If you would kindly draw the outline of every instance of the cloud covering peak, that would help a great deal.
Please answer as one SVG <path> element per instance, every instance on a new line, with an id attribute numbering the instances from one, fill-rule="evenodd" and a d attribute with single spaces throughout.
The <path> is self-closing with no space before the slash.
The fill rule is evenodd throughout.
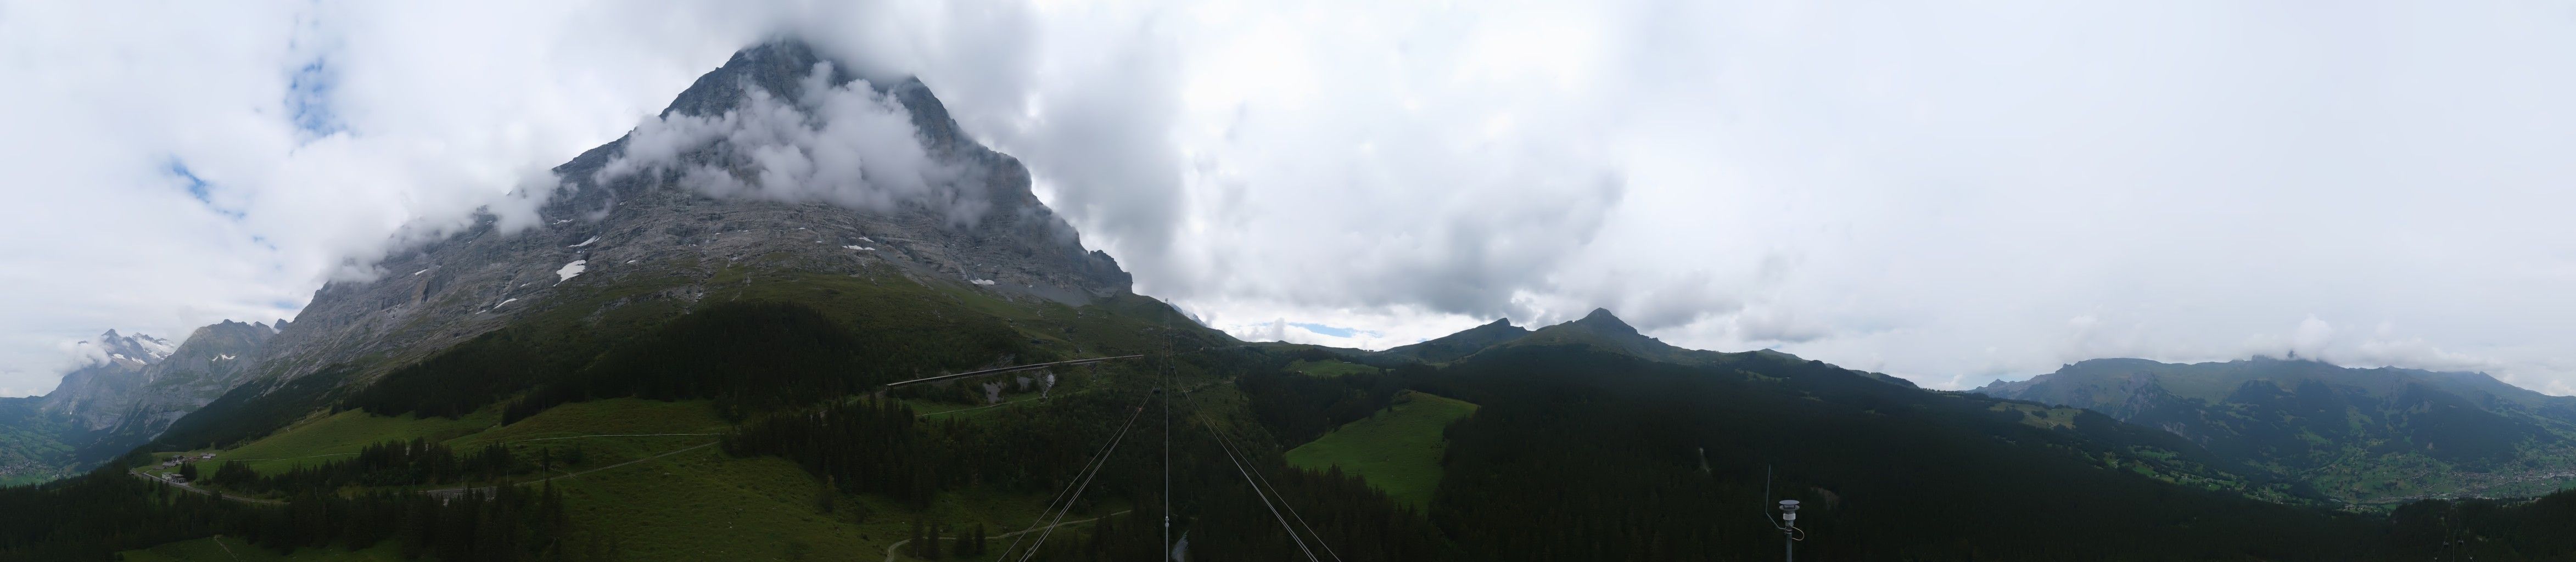
<path id="1" fill-rule="evenodd" d="M 740 104 L 715 115 L 669 112 L 646 120 L 621 142 L 621 151 L 590 178 L 596 186 L 634 175 L 662 176 L 678 186 L 717 198 L 746 198 L 786 202 L 827 202 L 855 209 L 886 212 L 902 204 L 924 204 L 941 211 L 956 226 L 970 226 L 992 206 L 978 181 L 959 181 L 971 170 L 933 159 L 905 106 L 863 80 L 836 81 L 832 63 L 817 62 L 791 99 L 755 85 L 746 85 Z"/>
<path id="2" fill-rule="evenodd" d="M 0 251 L 0 388 L 42 388 L 72 360 L 59 345 L 116 325 L 172 334 L 222 318 L 290 315 L 329 276 L 361 269 L 393 243 L 471 224 L 482 208 L 524 227 L 559 182 L 547 168 L 633 132 L 620 174 L 671 181 L 706 194 L 872 207 L 916 201 L 971 218 L 974 200 L 933 163 L 940 135 L 894 120 L 881 76 L 913 76 L 940 93 L 960 132 L 1026 163 L 1039 197 L 1136 275 L 1136 288 L 1239 335 L 1382 348 L 1444 335 L 1503 315 L 1546 326 L 1609 307 L 1642 332 L 1685 347 L 1779 350 L 1955 389 L 2105 355 L 2188 361 L 2297 353 L 2336 362 L 2476 369 L 2552 394 L 2576 392 L 2576 365 L 2559 343 L 2576 337 L 2576 224 L 2559 215 L 2575 205 L 2576 79 L 2535 69 L 2576 67 L 2576 22 L 2545 4 L 2337 5 L 2010 2 L 1983 7 L 1626 1 L 1454 5 L 1368 2 L 979 3 L 896 0 L 853 3 L 770 2 L 177 5 L 143 14 L 66 3 L 0 5 L 0 131 L 1 237 L 29 242 Z M 741 47 L 801 36 L 839 62 L 822 92 L 781 90 L 733 111 L 660 113 L 668 98 Z"/>

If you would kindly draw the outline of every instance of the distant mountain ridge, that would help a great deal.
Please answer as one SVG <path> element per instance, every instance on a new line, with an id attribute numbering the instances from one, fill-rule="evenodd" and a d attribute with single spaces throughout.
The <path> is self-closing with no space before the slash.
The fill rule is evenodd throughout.
<path id="1" fill-rule="evenodd" d="M 2139 359 L 2102 359 L 2079 362 L 2027 380 L 1994 383 L 1972 390 L 1981 394 L 2089 409 L 2135 424 L 2162 429 L 2198 443 L 2216 453 L 2302 481 L 2347 501 L 2381 503 L 2426 497 L 2539 495 L 2576 480 L 2576 397 L 2551 396 L 2506 384 L 2485 374 L 2392 368 L 2348 368 L 2315 361 L 2258 358 L 2221 363 L 2171 364 Z"/>
<path id="2" fill-rule="evenodd" d="M 99 353 L 96 357 L 87 358 L 90 362 L 65 374 L 59 385 L 40 402 L 39 410 L 46 414 L 72 418 L 74 423 L 95 430 L 113 424 L 119 411 L 115 404 L 135 390 L 148 378 L 142 372 L 171 353 L 173 346 L 165 340 L 144 334 L 122 335 L 111 328 L 94 340 L 79 341 L 75 346 L 85 352 Z"/>
<path id="3" fill-rule="evenodd" d="M 1519 338 L 1529 334 L 1529 330 L 1511 324 L 1507 317 L 1493 322 L 1448 335 L 1416 343 L 1391 348 L 1381 351 L 1385 355 L 1407 357 L 1427 362 L 1436 363 L 1451 361 L 1503 342 Z"/>
<path id="4" fill-rule="evenodd" d="M 1589 347 L 1650 360 L 1682 364 L 1711 364 L 1744 354 L 1767 355 L 1794 361 L 1806 361 L 1793 355 L 1767 349 L 1738 353 L 1727 353 L 1678 347 L 1641 333 L 1605 308 L 1596 308 L 1582 318 L 1532 330 L 1514 326 L 1504 319 L 1430 340 L 1371 353 L 1350 351 L 1367 357 L 1441 363 L 1457 361 L 1487 350 L 1510 347 L 1551 345 Z M 1853 371 L 1873 380 L 1910 388 L 1919 388 L 1910 381 L 1881 373 Z"/>
<path id="5" fill-rule="evenodd" d="M 111 458 L 151 439 L 176 419 L 208 403 L 246 378 L 257 361 L 256 353 L 277 330 L 266 324 L 226 321 L 196 329 L 177 345 L 145 334 L 121 335 L 113 330 L 77 345 L 99 352 L 98 360 L 67 373 L 58 387 L 44 396 L 0 399 L 0 434 L 10 437 L 0 441 L 0 481 L 38 481 L 72 472 Z"/>

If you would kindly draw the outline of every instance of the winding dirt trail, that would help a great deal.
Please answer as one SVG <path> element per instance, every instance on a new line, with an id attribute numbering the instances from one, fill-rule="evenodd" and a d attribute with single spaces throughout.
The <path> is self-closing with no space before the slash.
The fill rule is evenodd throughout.
<path id="1" fill-rule="evenodd" d="M 129 474 L 137 478 L 169 485 L 181 490 L 204 495 L 210 495 L 222 499 L 251 503 L 271 505 L 287 505 L 287 502 L 252 498 L 231 495 L 198 488 L 189 484 L 173 482 L 144 474 L 139 471 L 130 470 Z"/>
<path id="2" fill-rule="evenodd" d="M 616 468 L 715 445 L 720 442 L 709 442 L 693 446 L 584 471 L 541 479 L 518 482 L 514 485 L 523 486 L 537 485 L 555 479 L 568 479 L 583 475 Z M 427 490 L 423 490 L 419 493 L 445 498 L 451 498 L 469 492 L 484 492 L 494 490 L 498 486 L 467 487 Z"/>

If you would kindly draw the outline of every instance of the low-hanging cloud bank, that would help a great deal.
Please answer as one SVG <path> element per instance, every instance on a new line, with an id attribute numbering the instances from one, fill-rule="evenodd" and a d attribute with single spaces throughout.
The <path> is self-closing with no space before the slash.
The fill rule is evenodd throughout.
<path id="1" fill-rule="evenodd" d="M 672 114 L 647 119 L 627 137 L 622 152 L 592 177 L 594 186 L 637 174 L 673 175 L 676 185 L 716 198 L 744 198 L 795 203 L 825 202 L 859 210 L 888 212 L 910 203 L 940 210 L 953 226 L 970 227 L 992 206 L 980 181 L 964 181 L 973 170 L 933 158 L 910 114 L 899 101 L 863 80 L 834 84 L 835 70 L 829 62 L 817 64 L 805 78 L 796 99 L 782 99 L 778 93 L 750 86 L 740 107 L 715 115 Z"/>
<path id="2" fill-rule="evenodd" d="M 892 131 L 815 125 L 816 112 L 845 111 L 862 124 L 885 107 L 856 88 L 834 102 L 773 99 L 770 113 L 654 118 L 671 94 L 739 48 L 785 31 L 823 43 L 873 76 L 919 74 L 973 136 L 1028 163 L 1043 199 L 1136 274 L 1137 286 L 1237 335 L 1386 348 L 1508 316 L 1525 326 L 1566 320 L 1603 306 L 1675 344 L 1728 350 L 1768 347 L 1955 388 L 2095 356 L 2212 360 L 2292 353 L 2346 363 L 2484 370 L 2544 392 L 2576 393 L 2576 363 L 2562 346 L 2576 331 L 2576 222 L 2562 220 L 2576 175 L 2576 80 L 2543 69 L 2576 66 L 2576 23 L 2547 8 L 2497 4 L 2304 7 L 2154 3 L 2024 3 L 1969 8 L 1706 2 L 1592 2 L 1451 6 L 1357 2 L 971 3 L 860 3 L 182 7 L 140 18 L 41 4 L 0 6 L 0 73 L 25 86 L 1 94 L 0 125 L 0 159 L 13 205 L 0 208 L 0 235 L 52 242 L 0 250 L 0 281 L 19 290 L 0 303 L 0 388 L 42 388 L 67 360 L 54 345 L 116 327 L 175 334 L 218 319 L 286 316 L 327 276 L 374 258 L 401 224 L 453 224 L 527 186 L 553 185 L 542 170 L 630 130 L 680 146 L 735 133 L 757 141 L 690 185 L 706 193 L 870 206 L 937 184 L 936 170 L 845 143 Z"/>

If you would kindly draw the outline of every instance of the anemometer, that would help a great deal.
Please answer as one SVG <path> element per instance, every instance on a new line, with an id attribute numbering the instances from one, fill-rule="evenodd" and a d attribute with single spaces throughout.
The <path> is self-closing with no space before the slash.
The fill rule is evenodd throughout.
<path id="1" fill-rule="evenodd" d="M 1794 562 L 1794 544 L 1804 539 L 1804 531 L 1796 527 L 1797 513 L 1800 507 L 1800 501 L 1791 499 L 1778 500 L 1776 505 L 1780 513 L 1778 518 L 1772 519 L 1767 506 L 1765 511 L 1766 519 L 1771 519 L 1774 526 L 1784 534 L 1784 560 Z M 1765 491 L 1767 504 L 1769 494 L 1772 489 L 1772 476 L 1770 468 L 1766 466 L 1766 478 Z"/>

